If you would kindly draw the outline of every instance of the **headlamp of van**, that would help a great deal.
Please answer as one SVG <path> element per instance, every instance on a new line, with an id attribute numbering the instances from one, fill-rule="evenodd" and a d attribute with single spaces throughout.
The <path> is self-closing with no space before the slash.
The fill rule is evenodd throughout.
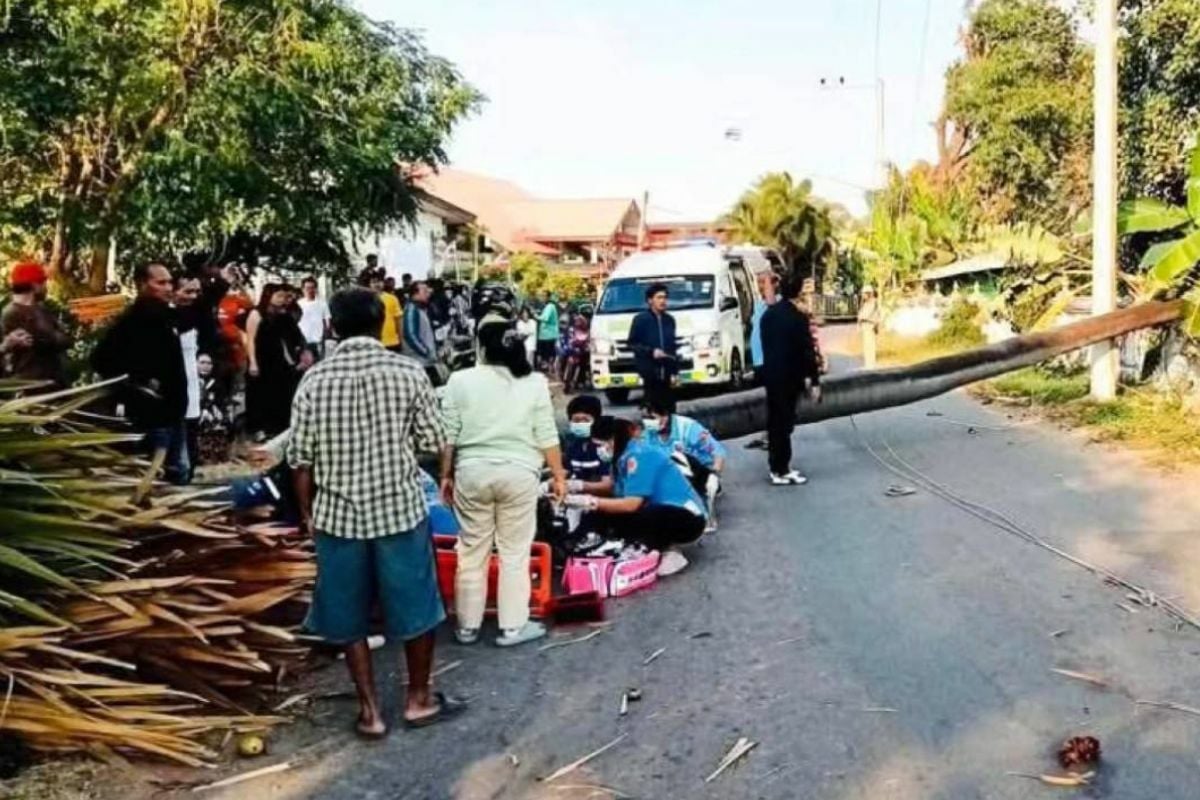
<path id="1" fill-rule="evenodd" d="M 722 341 L 720 332 L 714 332 L 709 334 L 702 334 L 694 336 L 692 340 L 693 347 L 698 350 L 709 349 L 719 349 Z"/>
<path id="2" fill-rule="evenodd" d="M 613 354 L 613 344 L 611 340 L 594 338 L 591 345 L 592 351 L 595 355 L 609 356 Z"/>

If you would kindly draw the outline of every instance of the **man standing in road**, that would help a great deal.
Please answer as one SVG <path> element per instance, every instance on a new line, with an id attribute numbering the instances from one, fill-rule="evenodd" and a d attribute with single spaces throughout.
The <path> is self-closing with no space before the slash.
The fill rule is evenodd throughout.
<path id="1" fill-rule="evenodd" d="M 675 407 L 673 384 L 678 367 L 676 344 L 676 325 L 673 316 L 667 312 L 668 290 L 665 284 L 655 283 L 646 290 L 647 309 L 638 313 L 633 319 L 628 338 L 628 345 L 635 358 L 635 367 L 643 383 L 645 399 L 659 399 L 672 414 Z"/>
<path id="2" fill-rule="evenodd" d="M 302 295 L 298 302 L 301 311 L 300 328 L 310 348 L 317 357 L 323 355 L 323 344 L 329 333 L 329 308 L 324 299 L 319 296 L 317 280 L 312 276 L 306 276 L 301 283 Z"/>
<path id="3" fill-rule="evenodd" d="M 22 330 L 27 336 L 14 336 L 10 342 L 10 376 L 18 379 L 48 383 L 44 390 L 52 390 L 66 386 L 65 353 L 72 341 L 53 312 L 45 304 L 47 276 L 41 264 L 34 262 L 20 262 L 14 265 L 10 273 L 11 301 L 0 317 L 0 337 L 7 337 Z"/>
<path id="4" fill-rule="evenodd" d="M 92 363 L 97 373 L 106 378 L 128 376 L 120 395 L 128 418 L 135 428 L 145 434 L 145 441 L 156 463 L 165 463 L 166 479 L 176 483 L 186 483 L 190 474 L 184 421 L 188 402 L 187 379 L 176 316 L 170 304 L 173 296 L 173 277 L 166 266 L 157 261 L 136 266 L 133 276 L 138 295 L 135 302 L 118 317 L 99 342 L 92 356 Z"/>
<path id="5" fill-rule="evenodd" d="M 553 368 L 557 353 L 557 344 L 559 337 L 559 316 L 556 298 L 548 292 L 543 291 L 541 300 L 543 304 L 538 316 L 537 343 L 536 355 L 538 363 L 537 367 L 548 375 L 553 375 Z"/>
<path id="6" fill-rule="evenodd" d="M 431 671 L 436 627 L 446 618 L 437 582 L 425 497 L 416 452 L 438 453 L 447 441 L 433 389 L 420 367 L 384 348 L 379 339 L 384 309 L 378 294 L 364 289 L 347 289 L 336 293 L 330 302 L 333 332 L 341 342 L 331 355 L 308 372 L 295 395 L 288 455 L 302 524 L 314 539 L 318 573 L 306 627 L 329 643 L 343 647 L 360 704 L 356 730 L 363 738 L 380 738 L 388 732 L 377 697 L 367 636 L 374 606 L 382 609 L 387 639 L 403 640 L 409 687 L 403 713 L 405 727 L 425 727 L 458 713 L 464 706 L 432 691 Z"/>
<path id="7" fill-rule="evenodd" d="M 774 485 L 803 485 L 808 479 L 791 466 L 792 451 L 791 438 L 795 423 L 796 405 L 801 393 L 807 390 L 814 403 L 820 400 L 820 367 L 809 317 L 803 310 L 802 281 L 789 276 L 782 281 L 782 299 L 764 312 L 761 323 L 763 358 L 762 378 L 767 394 L 767 429 L 770 481 Z"/>
<path id="8" fill-rule="evenodd" d="M 429 311 L 431 289 L 425 281 L 419 281 L 410 285 L 409 302 L 403 317 L 403 354 L 418 361 L 425 369 L 432 383 L 439 386 L 442 381 L 438 370 L 437 343 Z"/>
<path id="9" fill-rule="evenodd" d="M 750 347 L 752 366 L 757 377 L 761 377 L 763 366 L 763 355 L 761 325 L 762 317 L 766 310 L 777 302 L 778 298 L 779 277 L 774 271 L 760 274 L 757 281 L 761 296 L 755 300 L 752 315 L 752 321 Z M 753 439 L 745 445 L 747 449 L 766 449 L 767 441 L 765 435 Z"/>

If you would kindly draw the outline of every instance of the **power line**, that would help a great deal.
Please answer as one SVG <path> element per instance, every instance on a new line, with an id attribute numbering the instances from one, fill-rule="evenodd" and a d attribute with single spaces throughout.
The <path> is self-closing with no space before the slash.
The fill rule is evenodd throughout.
<path id="1" fill-rule="evenodd" d="M 915 144 L 917 136 L 917 129 L 920 105 L 922 97 L 923 83 L 927 53 L 927 49 L 931 23 L 931 10 L 932 4 L 931 0 L 925 0 L 924 17 L 916 78 L 916 85 L 914 95 L 912 119 L 910 126 L 911 144 Z"/>

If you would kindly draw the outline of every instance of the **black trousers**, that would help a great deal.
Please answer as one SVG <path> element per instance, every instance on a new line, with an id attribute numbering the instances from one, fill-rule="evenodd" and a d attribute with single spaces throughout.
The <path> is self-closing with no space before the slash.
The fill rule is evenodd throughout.
<path id="1" fill-rule="evenodd" d="M 782 475 L 790 471 L 792 455 L 791 437 L 795 426 L 796 406 L 802 388 L 796 385 L 768 382 L 766 386 L 767 400 L 767 434 L 770 472 L 777 475 Z"/>
<path id="2" fill-rule="evenodd" d="M 662 376 L 656 372 L 641 375 L 645 401 L 656 400 L 664 400 L 670 413 L 675 413 L 675 395 L 670 376 Z"/>
<path id="3" fill-rule="evenodd" d="M 696 459 L 690 456 L 686 456 L 689 468 L 692 473 L 689 481 L 697 493 L 703 498 L 706 496 L 706 485 L 708 477 L 712 474 L 712 470 L 707 467 Z"/>
<path id="4" fill-rule="evenodd" d="M 698 540 L 703 534 L 706 523 L 705 518 L 678 507 L 665 505 L 645 505 L 633 514 L 594 513 L 586 516 L 591 529 L 609 538 L 621 539 L 627 542 L 635 542 L 660 551 L 672 545 L 685 544 Z"/>

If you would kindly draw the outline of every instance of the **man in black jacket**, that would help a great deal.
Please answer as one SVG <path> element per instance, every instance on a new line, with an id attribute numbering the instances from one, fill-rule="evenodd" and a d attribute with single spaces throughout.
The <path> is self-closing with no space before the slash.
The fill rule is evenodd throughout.
<path id="1" fill-rule="evenodd" d="M 676 327 L 674 318 L 667 312 L 668 290 L 664 283 L 651 284 L 646 293 L 648 308 L 635 316 L 632 322 L 627 342 L 635 358 L 635 367 L 642 381 L 646 398 L 660 400 L 666 403 L 672 413 L 675 407 L 672 383 L 678 368 L 676 345 Z"/>
<path id="2" fill-rule="evenodd" d="M 175 313 L 170 304 L 173 288 L 172 274 L 161 262 L 138 265 L 133 274 L 138 294 L 136 300 L 110 327 L 95 349 L 91 360 L 96 372 L 105 378 L 127 376 L 119 396 L 129 420 L 136 429 L 145 434 L 145 443 L 155 459 L 165 458 L 166 477 L 173 482 L 186 482 L 190 474 L 184 421 L 187 405 L 187 380 Z"/>
<path id="3" fill-rule="evenodd" d="M 807 390 L 814 403 L 820 400 L 820 364 L 808 316 L 802 309 L 801 291 L 803 284 L 799 279 L 790 277 L 784 280 L 782 288 L 783 299 L 768 308 L 761 318 L 761 330 L 763 357 L 762 377 L 767 393 L 767 432 L 769 456 L 770 480 L 773 485 L 803 485 L 808 479 L 791 467 L 791 436 L 795 424 L 796 404 L 802 392 Z"/>

